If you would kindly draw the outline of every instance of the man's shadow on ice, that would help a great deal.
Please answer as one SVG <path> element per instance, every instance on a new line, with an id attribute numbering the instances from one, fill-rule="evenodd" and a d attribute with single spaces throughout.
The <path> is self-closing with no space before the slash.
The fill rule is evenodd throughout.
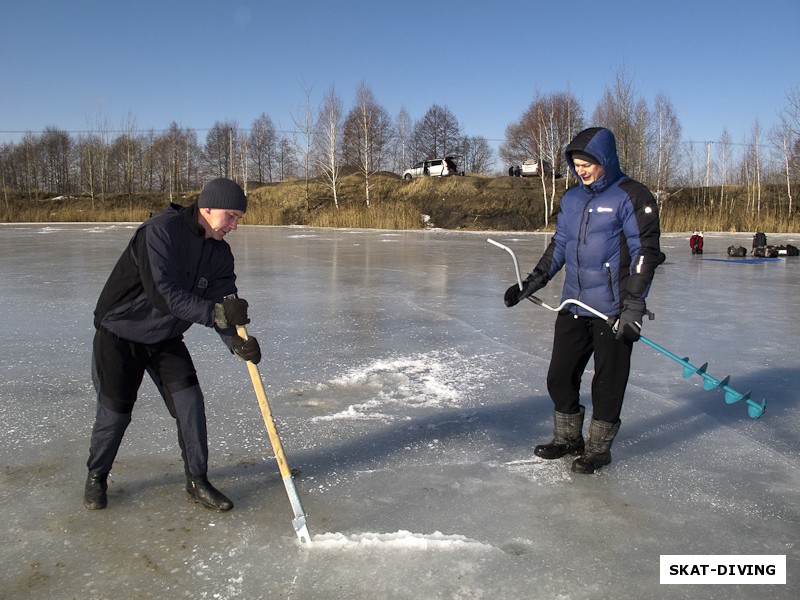
<path id="1" fill-rule="evenodd" d="M 429 446 L 426 462 L 447 464 L 452 460 L 452 447 L 462 442 L 471 455 L 487 460 L 505 461 L 533 459 L 533 446 L 550 440 L 552 436 L 552 404 L 548 396 L 536 395 L 522 397 L 510 402 L 471 408 L 453 408 L 411 420 L 399 421 L 387 427 L 315 449 L 305 449 L 292 452 L 288 462 L 305 476 L 323 478 L 329 474 L 384 465 L 394 456 Z M 633 453 L 648 454 L 676 448 L 711 431 L 724 428 L 740 431 L 742 435 L 753 438 L 754 443 L 772 445 L 777 450 L 797 447 L 793 431 L 797 419 L 788 418 L 800 403 L 800 393 L 783 393 L 766 382 L 791 382 L 800 380 L 800 369 L 777 369 L 755 372 L 732 380 L 728 385 L 742 394 L 750 390 L 753 402 L 768 401 L 764 413 L 758 420 L 750 418 L 745 399 L 727 405 L 722 389 L 705 390 L 702 385 L 693 386 L 694 378 L 683 381 L 678 374 L 676 382 L 686 385 L 686 392 L 681 394 L 679 404 L 658 403 L 657 398 L 638 401 L 654 403 L 628 418 L 623 406 L 623 428 L 617 444 L 620 460 Z M 268 460 L 253 468 L 257 473 L 268 474 L 277 469 L 273 461 Z M 590 408 L 591 400 L 587 395 L 581 401 Z M 588 433 L 589 409 L 583 435 Z M 226 475 L 234 475 L 235 467 L 230 467 Z M 627 402 L 637 402 L 632 397 Z"/>
<path id="2" fill-rule="evenodd" d="M 396 456 L 409 457 L 412 462 L 424 454 L 426 463 L 449 464 L 453 459 L 453 448 L 462 443 L 469 453 L 482 459 L 504 461 L 532 457 L 533 446 L 552 434 L 552 404 L 548 396 L 521 397 L 514 401 L 469 408 L 452 408 L 409 420 L 399 420 L 377 430 L 355 435 L 338 443 L 316 444 L 314 448 L 291 450 L 286 460 L 299 476 L 300 482 L 305 478 L 323 480 L 329 475 L 364 469 L 385 467 Z M 257 476 L 278 477 L 276 463 L 271 455 L 266 461 L 248 467 L 248 472 Z M 236 466 L 232 465 L 214 471 L 227 477 L 241 475 Z"/>

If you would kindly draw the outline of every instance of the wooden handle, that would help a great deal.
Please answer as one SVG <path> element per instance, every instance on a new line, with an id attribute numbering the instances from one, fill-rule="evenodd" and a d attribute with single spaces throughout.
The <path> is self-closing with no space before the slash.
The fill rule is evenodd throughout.
<path id="1" fill-rule="evenodd" d="M 257 365 L 250 361 L 246 361 L 249 372 L 271 443 L 279 468 L 282 477 L 286 478 L 291 476 L 291 472 L 285 457 L 284 451 L 271 411 L 260 373 Z M 237 327 L 237 332 L 239 336 L 246 340 L 248 336 L 246 328 L 241 325 Z"/>

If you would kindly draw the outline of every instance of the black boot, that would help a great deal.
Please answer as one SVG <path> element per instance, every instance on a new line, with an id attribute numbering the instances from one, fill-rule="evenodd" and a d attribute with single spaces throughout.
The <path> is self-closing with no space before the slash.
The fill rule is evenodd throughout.
<path id="1" fill-rule="evenodd" d="M 221 512 L 230 511 L 233 507 L 232 501 L 210 483 L 206 475 L 192 476 L 187 478 L 186 492 L 191 500 L 202 503 L 207 508 Z"/>
<path id="2" fill-rule="evenodd" d="M 108 474 L 94 474 L 90 472 L 86 480 L 84 496 L 84 506 L 88 509 L 93 510 L 106 508 L 107 504 L 107 480 Z"/>
<path id="3" fill-rule="evenodd" d="M 582 433 L 585 409 L 582 405 L 578 414 L 567 414 L 554 411 L 554 436 L 552 441 L 548 444 L 534 446 L 534 454 L 539 457 L 550 460 L 560 458 L 568 454 L 577 455 L 583 454 L 585 445 Z"/>
<path id="4" fill-rule="evenodd" d="M 588 441 L 585 448 L 586 452 L 572 463 L 572 471 L 581 474 L 592 474 L 612 461 L 610 450 L 614 439 L 618 432 L 621 422 L 611 423 L 597 420 L 593 418 L 590 424 Z"/>

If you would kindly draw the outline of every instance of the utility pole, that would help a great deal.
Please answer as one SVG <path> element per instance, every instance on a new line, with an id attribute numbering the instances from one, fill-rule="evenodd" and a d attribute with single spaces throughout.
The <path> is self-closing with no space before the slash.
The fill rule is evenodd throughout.
<path id="1" fill-rule="evenodd" d="M 229 161 L 228 169 L 229 173 L 229 179 L 233 179 L 233 159 L 232 136 L 232 128 L 229 128 L 229 155 L 228 153 Z"/>

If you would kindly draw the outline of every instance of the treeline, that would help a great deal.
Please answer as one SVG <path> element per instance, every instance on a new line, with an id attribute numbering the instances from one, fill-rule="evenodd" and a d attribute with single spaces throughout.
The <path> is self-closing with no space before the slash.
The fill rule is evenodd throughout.
<path id="1" fill-rule="evenodd" d="M 737 186 L 745 191 L 747 209 L 755 216 L 761 212 L 766 186 L 782 188 L 778 218 L 792 219 L 795 213 L 794 188 L 800 178 L 800 88 L 788 93 L 778 126 L 765 133 L 756 120 L 748 137 L 735 141 L 726 129 L 717 140 L 697 142 L 683 139 L 680 120 L 667 96 L 660 94 L 649 100 L 639 95 L 633 81 L 620 69 L 590 114 L 570 92 L 535 94 L 529 107 L 508 126 L 496 152 L 485 137 L 466 135 L 465 127 L 448 107 L 435 103 L 417 120 L 403 108 L 392 117 L 363 82 L 356 91 L 354 103 L 346 112 L 334 86 L 330 87 L 319 102 L 312 102 L 310 90 L 304 90 L 305 103 L 292 118 L 291 130 L 279 129 L 266 112 L 244 128 L 235 121 L 219 121 L 207 130 L 196 130 L 173 121 L 166 130 L 139 130 L 132 114 L 119 129 L 99 121 L 90 131 L 70 132 L 51 126 L 40 132 L 28 132 L 19 141 L 0 144 L 0 171 L 3 189 L 41 198 L 85 194 L 92 200 L 111 194 L 164 193 L 170 197 L 197 190 L 210 178 L 226 175 L 244 184 L 304 181 L 304 203 L 308 211 L 312 204 L 310 181 L 324 181 L 334 209 L 339 206 L 342 173 L 359 173 L 363 179 L 361 201 L 368 207 L 373 200 L 372 178 L 381 172 L 401 173 L 417 160 L 458 154 L 459 170 L 472 174 L 499 175 L 526 159 L 540 158 L 554 165 L 552 178 L 541 180 L 548 216 L 570 179 L 556 179 L 555 173 L 568 174 L 562 155 L 563 146 L 584 126 L 607 126 L 616 134 L 621 164 L 627 174 L 646 183 L 662 201 L 678 190 L 696 190 L 723 219 L 729 209 L 725 190 Z M 702 192 L 714 186 L 719 192 Z"/>
<path id="2" fill-rule="evenodd" d="M 368 207 L 363 200 L 363 176 L 352 172 L 341 177 L 338 208 L 331 200 L 329 187 L 321 177 L 307 183 L 300 179 L 251 187 L 245 225 L 299 225 L 317 227 L 367 228 L 408 230 L 432 227 L 455 230 L 498 231 L 522 231 L 553 230 L 555 215 L 547 213 L 544 191 L 540 180 L 504 176 L 496 177 L 474 176 L 418 179 L 405 181 L 395 174 L 379 173 L 372 178 L 372 202 Z M 800 232 L 800 216 L 796 213 L 790 218 L 785 215 L 782 185 L 765 185 L 760 207 L 754 206 L 746 186 L 683 188 L 666 192 L 660 198 L 662 232 L 704 231 L 744 232 L 763 231 L 779 233 Z M 9 193 L 5 201 L 0 203 L 0 222 L 139 222 L 164 209 L 170 200 L 166 193 L 110 194 L 92 200 L 87 194 L 36 200 L 24 194 Z M 199 196 L 199 189 L 171 199 L 187 206 Z"/>

